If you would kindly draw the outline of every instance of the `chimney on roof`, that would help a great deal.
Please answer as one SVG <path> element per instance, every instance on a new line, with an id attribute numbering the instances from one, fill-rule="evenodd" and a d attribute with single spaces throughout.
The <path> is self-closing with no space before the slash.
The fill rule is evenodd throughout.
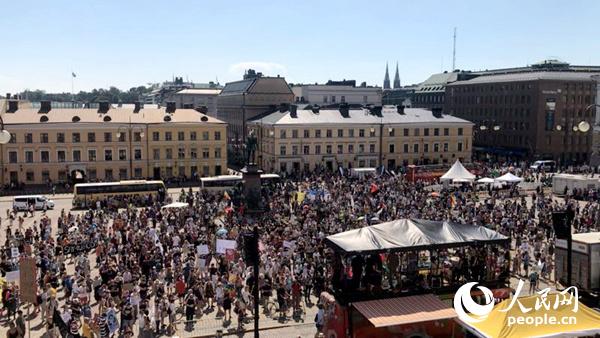
<path id="1" fill-rule="evenodd" d="M 141 101 L 138 101 L 134 102 L 134 111 L 132 112 L 136 113 L 140 113 L 139 112 L 142 108 L 142 103 Z"/>
<path id="2" fill-rule="evenodd" d="M 403 105 L 397 105 L 397 110 L 398 114 L 403 115 L 405 115 L 405 106 Z"/>
<path id="3" fill-rule="evenodd" d="M 378 117 L 382 117 L 382 106 L 372 106 L 369 108 L 369 112 L 373 115 Z"/>
<path id="4" fill-rule="evenodd" d="M 281 103 L 279 107 L 279 111 L 282 113 L 287 112 L 290 108 L 290 104 L 286 103 Z"/>
<path id="5" fill-rule="evenodd" d="M 11 97 L 11 93 L 6 93 L 6 98 L 8 101 Z"/>
<path id="6" fill-rule="evenodd" d="M 339 110 L 343 118 L 349 118 L 350 117 L 349 112 L 349 105 L 346 103 L 341 103 L 339 106 Z"/>
<path id="7" fill-rule="evenodd" d="M 40 108 L 39 113 L 48 113 L 51 109 L 51 101 L 45 100 L 41 101 L 40 102 Z"/>
<path id="8" fill-rule="evenodd" d="M 166 112 L 169 113 L 174 113 L 176 109 L 176 102 L 172 101 L 167 101 L 166 104 Z"/>
<path id="9" fill-rule="evenodd" d="M 289 106 L 290 116 L 292 118 L 296 118 L 298 117 L 297 112 L 297 105 L 291 105 Z"/>
<path id="10" fill-rule="evenodd" d="M 105 101 L 100 101 L 99 103 L 98 101 L 99 109 L 98 107 L 98 112 L 103 114 L 108 112 L 108 111 L 110 107 L 109 102 Z"/>
<path id="11" fill-rule="evenodd" d="M 8 108 L 7 112 L 9 113 L 13 113 L 17 111 L 18 109 L 18 100 L 12 100 L 12 99 L 8 101 Z"/>
<path id="12" fill-rule="evenodd" d="M 320 110 L 320 106 L 317 104 L 311 106 L 311 109 L 314 114 L 319 114 Z"/>
<path id="13" fill-rule="evenodd" d="M 435 118 L 442 118 L 442 108 L 435 107 L 437 108 L 432 108 L 432 113 Z"/>

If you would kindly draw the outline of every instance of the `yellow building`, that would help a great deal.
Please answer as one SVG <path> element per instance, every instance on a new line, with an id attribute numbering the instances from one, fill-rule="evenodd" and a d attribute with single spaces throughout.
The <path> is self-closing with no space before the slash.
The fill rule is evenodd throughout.
<path id="1" fill-rule="evenodd" d="M 3 117 L 6 129 L 12 134 L 10 143 L 1 146 L 1 180 L 3 184 L 13 183 L 38 184 L 89 181 L 112 181 L 126 179 L 157 178 L 166 179 L 178 177 L 190 179 L 199 176 L 208 176 L 226 173 L 226 123 L 191 109 L 177 109 L 169 104 L 167 108 L 143 108 L 137 103 L 133 109 L 112 108 L 106 103 L 100 103 L 100 109 L 52 109 L 49 102 L 42 102 L 41 108 L 21 108 L 13 100 Z"/>
<path id="2" fill-rule="evenodd" d="M 392 170 L 401 165 L 416 164 L 439 164 L 452 162 L 456 159 L 469 162 L 471 158 L 472 146 L 472 122 L 428 110 L 392 106 L 350 109 L 346 104 L 339 108 L 322 108 L 308 106 L 301 110 L 294 105 L 282 105 L 278 111 L 256 117 L 249 123 L 249 127 L 255 129 L 258 139 L 258 161 L 266 172 L 280 172 L 309 171 L 321 166 L 333 171 L 341 168 L 378 167 L 382 165 Z"/>

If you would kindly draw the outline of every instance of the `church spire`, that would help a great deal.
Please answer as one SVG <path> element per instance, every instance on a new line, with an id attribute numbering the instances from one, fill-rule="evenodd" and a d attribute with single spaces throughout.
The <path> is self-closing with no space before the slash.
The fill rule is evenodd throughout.
<path id="1" fill-rule="evenodd" d="M 388 65 L 386 61 L 386 68 L 384 80 L 383 87 L 383 89 L 390 89 L 390 80 L 389 76 Z"/>
<path id="2" fill-rule="evenodd" d="M 396 89 L 401 88 L 400 78 L 399 74 L 398 61 L 396 64 L 396 70 L 393 84 L 393 88 Z"/>

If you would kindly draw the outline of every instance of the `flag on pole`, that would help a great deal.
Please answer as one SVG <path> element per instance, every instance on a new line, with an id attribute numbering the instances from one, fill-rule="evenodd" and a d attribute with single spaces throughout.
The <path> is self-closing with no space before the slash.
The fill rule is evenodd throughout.
<path id="1" fill-rule="evenodd" d="M 76 75 L 73 71 L 72 73 L 72 77 L 75 78 L 76 76 Z"/>

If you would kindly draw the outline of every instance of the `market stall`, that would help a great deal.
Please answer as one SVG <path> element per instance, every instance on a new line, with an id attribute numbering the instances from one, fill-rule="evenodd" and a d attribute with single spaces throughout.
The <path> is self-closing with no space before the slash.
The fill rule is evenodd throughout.
<path id="1" fill-rule="evenodd" d="M 445 174 L 440 177 L 440 182 L 450 182 L 455 183 L 472 182 L 475 180 L 476 176 L 467 170 L 458 159 L 456 161 L 453 165 Z"/>

